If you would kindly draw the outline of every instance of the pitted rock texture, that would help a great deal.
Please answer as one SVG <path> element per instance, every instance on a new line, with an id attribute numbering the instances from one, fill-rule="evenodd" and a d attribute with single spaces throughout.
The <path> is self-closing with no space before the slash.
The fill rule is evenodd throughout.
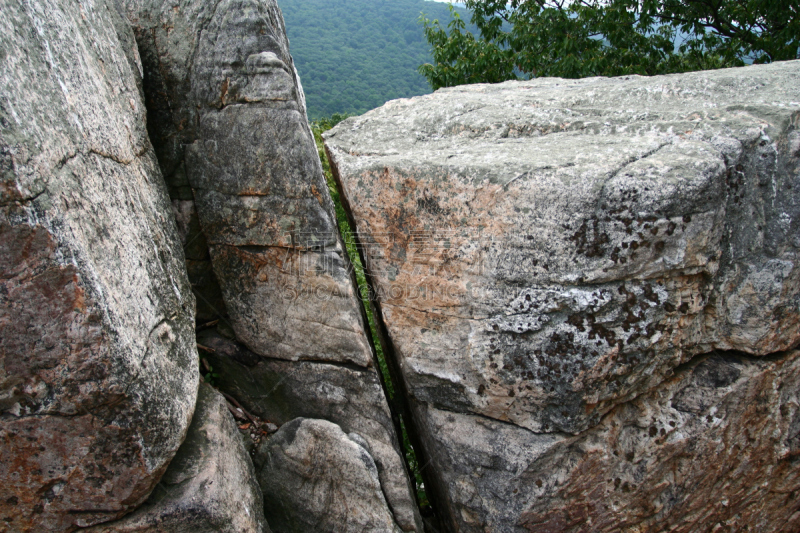
<path id="1" fill-rule="evenodd" d="M 800 194 L 798 112 L 800 108 L 800 62 L 670 76 L 572 80 L 551 79 L 446 89 L 429 96 L 391 102 L 361 117 L 349 119 L 327 134 L 325 142 L 355 222 L 388 332 L 412 397 L 445 409 L 479 414 L 538 431 L 580 432 L 596 423 L 604 412 L 662 382 L 677 365 L 716 348 L 762 355 L 790 348 L 800 340 Z"/>
<path id="2" fill-rule="evenodd" d="M 133 513 L 118 521 L 90 528 L 87 532 L 96 533 L 269 533 L 270 529 L 264 518 L 262 494 L 257 483 L 254 468 L 223 397 L 208 385 L 201 385 L 193 418 L 185 440 L 156 488 L 145 503 Z"/>
<path id="3" fill-rule="evenodd" d="M 416 503 L 408 495 L 413 493 L 395 433 L 391 415 L 377 375 L 374 371 L 351 365 L 338 365 L 322 362 L 294 362 L 260 357 L 234 341 L 224 338 L 211 328 L 198 334 L 198 343 L 214 351 L 203 353 L 220 377 L 216 379 L 220 387 L 238 400 L 250 413 L 279 425 L 285 424 L 296 418 L 324 419 L 338 425 L 348 434 L 358 434 L 363 438 L 377 469 L 378 478 L 392 514 L 397 524 L 405 531 L 418 529 Z"/>
<path id="4" fill-rule="evenodd" d="M 69 3 L 5 0 L 0 12 L 0 313 L 0 529 L 12 531 L 68 531 L 117 518 L 146 499 L 184 439 L 194 408 L 198 378 L 192 295 L 168 198 L 145 128 L 145 114 L 141 92 L 141 69 L 131 28 L 106 1 Z"/>
<path id="5" fill-rule="evenodd" d="M 634 401 L 617 406 L 598 425 L 576 437 L 560 433 L 537 434 L 523 428 L 482 417 L 443 411 L 420 403 L 416 411 L 424 429 L 423 440 L 435 458 L 437 483 L 445 489 L 451 512 L 444 518 L 452 530 L 467 532 L 513 532 L 724 531 L 770 531 L 790 533 L 800 529 L 800 381 L 800 352 L 757 358 L 728 351 L 701 356 L 677 369 L 674 376 Z"/>
<path id="6" fill-rule="evenodd" d="M 231 327 L 242 346 L 232 350 L 275 365 L 284 360 L 280 371 L 306 381 L 291 392 L 296 405 L 283 412 L 285 422 L 301 414 L 291 412 L 298 405 L 337 405 L 336 418 L 375 426 L 376 461 L 387 500 L 397 522 L 406 531 L 421 530 L 419 515 L 388 412 L 350 267 L 336 224 L 333 207 L 306 117 L 303 92 L 290 55 L 282 17 L 275 0 L 237 0 L 203 1 L 123 0 L 122 7 L 134 28 L 143 60 L 151 134 L 170 189 L 189 258 L 189 269 L 199 299 L 198 312 L 205 319 L 220 316 L 220 326 Z M 344 402 L 337 396 L 326 399 L 303 361 L 326 362 L 340 368 L 354 398 L 369 398 L 370 408 L 358 413 L 362 401 Z M 257 384 L 252 398 L 269 398 L 271 385 Z M 252 379 L 245 367 L 229 379 Z M 269 418 L 275 408 L 255 412 Z M 237 398 L 238 390 L 227 390 Z"/>
<path id="7" fill-rule="evenodd" d="M 381 489 L 375 464 L 367 444 L 361 436 L 355 433 L 347 434 L 337 425 L 325 420 L 297 418 L 285 424 L 268 440 L 261 444 L 256 455 L 258 474 L 264 493 L 265 508 L 277 533 L 303 533 L 311 531 L 353 533 L 398 533 L 402 531 L 394 522 Z"/>
<path id="8" fill-rule="evenodd" d="M 384 341 L 407 388 L 416 428 L 432 461 L 426 482 L 452 530 L 477 530 L 482 520 L 508 529 L 581 530 L 570 521 L 584 511 L 542 526 L 552 500 L 537 507 L 528 502 L 535 479 L 528 479 L 509 494 L 491 483 L 475 490 L 451 472 L 473 472 L 477 480 L 488 467 L 520 473 L 514 439 L 533 449 L 590 430 L 618 406 L 666 385 L 675 369 L 699 354 L 731 349 L 759 356 L 794 348 L 800 339 L 800 132 L 800 61 L 763 66 L 647 78 L 634 76 L 577 80 L 547 79 L 444 89 L 428 96 L 391 102 L 362 116 L 346 120 L 326 134 L 326 148 L 358 237 L 386 335 Z M 685 501 L 665 506 L 666 523 L 677 523 L 693 512 Z M 596 480 L 588 473 L 572 472 L 574 486 Z M 457 439 L 464 439 L 481 453 L 458 453 Z M 688 476 L 689 463 L 676 463 L 676 476 Z M 778 483 L 779 476 L 763 471 L 763 482 Z M 788 515 L 777 512 L 764 518 L 775 524 Z M 623 506 L 602 515 L 624 517 Z M 720 473 L 720 487 L 731 481 Z"/>

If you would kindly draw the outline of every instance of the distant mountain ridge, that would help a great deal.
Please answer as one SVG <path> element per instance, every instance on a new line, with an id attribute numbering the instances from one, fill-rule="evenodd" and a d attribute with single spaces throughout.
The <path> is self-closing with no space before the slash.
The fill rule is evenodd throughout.
<path id="1" fill-rule="evenodd" d="M 311 120 L 337 113 L 360 114 L 381 105 L 389 100 L 430 93 L 431 89 L 423 76 L 417 72 L 418 65 L 431 61 L 429 49 L 419 19 L 421 13 L 445 23 L 450 19 L 447 4 L 422 0 L 281 0 L 280 5 L 284 16 L 292 54 L 306 94 L 309 116 Z M 456 7 L 468 21 L 467 12 Z"/>

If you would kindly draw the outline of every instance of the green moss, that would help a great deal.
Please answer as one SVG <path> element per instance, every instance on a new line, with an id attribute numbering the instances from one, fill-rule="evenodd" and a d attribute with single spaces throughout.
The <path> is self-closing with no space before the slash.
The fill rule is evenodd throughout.
<path id="1" fill-rule="evenodd" d="M 344 241 L 345 247 L 354 269 L 359 292 L 367 315 L 371 336 L 374 342 L 378 364 L 388 397 L 391 404 L 395 397 L 395 390 L 379 338 L 377 320 L 373 313 L 373 308 L 370 303 L 370 291 L 365 272 L 358 251 L 354 232 L 350 226 L 330 168 L 330 164 L 325 153 L 321 135 L 346 118 L 348 114 L 335 114 L 328 118 L 324 118 L 310 123 L 329 189 L 335 208 L 339 229 Z M 430 506 L 425 490 L 421 474 L 421 469 L 407 431 L 405 422 L 400 415 L 401 436 L 402 444 L 407 463 L 413 475 L 416 489 L 418 503 L 422 507 Z"/>

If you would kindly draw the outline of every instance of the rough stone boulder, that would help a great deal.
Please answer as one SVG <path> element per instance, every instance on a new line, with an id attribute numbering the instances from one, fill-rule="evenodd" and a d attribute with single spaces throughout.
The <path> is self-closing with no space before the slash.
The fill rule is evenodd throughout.
<path id="1" fill-rule="evenodd" d="M 193 318 L 194 304 L 166 191 L 145 128 L 145 113 L 141 91 L 141 68 L 131 28 L 105 1 L 50 2 L 3 0 L 0 5 L 0 303 L 0 529 L 14 531 L 67 531 L 117 518 L 146 499 L 183 440 L 194 409 L 198 377 Z"/>
<path id="2" fill-rule="evenodd" d="M 197 215 L 236 338 L 260 355 L 291 360 L 325 360 L 371 366 L 372 357 L 361 314 L 323 173 L 306 117 L 304 99 L 288 47 L 282 16 L 273 0 L 224 0 L 220 2 L 129 0 L 125 11 L 135 27 L 147 74 L 146 92 L 154 114 L 153 136 L 163 148 L 159 160 L 173 184 L 174 196 L 189 236 L 192 228 L 192 207 L 183 204 L 193 196 Z"/>
<path id="3" fill-rule="evenodd" d="M 559 433 L 538 433 L 488 418 L 439 410 L 420 403 L 415 412 L 423 430 L 423 439 L 435 465 L 438 482 L 444 486 L 450 507 L 442 509 L 444 521 L 455 531 L 493 531 L 574 532 L 665 531 L 687 533 L 702 531 L 768 531 L 792 533 L 800 529 L 800 373 L 800 351 L 760 358 L 727 352 L 699 356 L 675 371 L 675 375 L 654 389 L 612 410 L 598 425 L 576 436 Z"/>
<path id="4" fill-rule="evenodd" d="M 205 330 L 198 335 L 198 343 L 215 351 L 203 353 L 216 373 L 219 386 L 238 400 L 251 412 L 276 424 L 283 425 L 298 417 L 323 419 L 339 426 L 348 434 L 358 434 L 367 443 L 367 447 L 377 467 L 382 489 L 399 524 L 405 529 L 414 528 L 415 503 L 409 493 L 409 484 L 390 412 L 378 375 L 373 369 L 316 362 L 294 362 L 260 357 L 234 341 L 224 338 L 213 330 Z M 299 512 L 295 509 L 286 512 Z"/>
<path id="5" fill-rule="evenodd" d="M 118 521 L 90 528 L 90 533 L 268 533 L 270 530 L 264 518 L 262 494 L 257 484 L 254 468 L 223 397 L 207 385 L 201 385 L 195 412 L 185 440 L 154 491 L 145 503 L 133 513 Z"/>
<path id="6" fill-rule="evenodd" d="M 254 414 L 282 424 L 298 416 L 326 417 L 363 434 L 372 447 L 382 488 L 397 524 L 405 531 L 421 530 L 421 521 L 380 380 L 350 265 L 338 232 L 334 210 L 305 113 L 304 95 L 291 58 L 281 13 L 274 0 L 242 0 L 202 1 L 124 0 L 122 8 L 133 25 L 142 56 L 151 132 L 187 245 L 192 250 L 188 268 L 199 299 L 208 304 L 203 314 L 216 308 L 221 332 L 235 335 L 236 343 L 209 357 L 219 376 L 220 385 Z M 322 386 L 321 378 L 340 385 Z M 225 359 L 228 353 L 245 359 Z"/>
<path id="7" fill-rule="evenodd" d="M 379 533 L 402 532 L 394 520 L 381 489 L 376 465 L 363 438 L 355 433 L 345 434 L 339 426 L 324 420 L 297 418 L 285 424 L 268 440 L 261 444 L 256 456 L 259 479 L 264 490 L 264 504 L 276 533 L 303 533 L 311 531 L 353 533 L 372 532 Z"/>
<path id="8" fill-rule="evenodd" d="M 428 483 L 452 528 L 475 529 L 482 520 L 508 528 L 533 526 L 535 512 L 525 500 L 540 487 L 521 468 L 503 439 L 561 439 L 594 431 L 635 399 L 666 387 L 676 368 L 701 354 L 723 349 L 758 356 L 789 350 L 800 341 L 800 135 L 796 130 L 800 108 L 800 62 L 785 62 L 764 66 L 648 78 L 545 79 L 444 89 L 428 96 L 391 102 L 361 117 L 349 119 L 327 134 L 326 146 L 359 240 L 386 335 L 383 341 L 408 394 L 423 452 L 433 460 Z M 451 472 L 479 468 L 509 468 L 522 477 L 507 500 L 458 483 Z M 455 454 L 459 435 L 495 449 L 496 457 Z M 795 416 L 790 403 L 766 407 L 763 416 Z M 730 413 L 718 423 L 730 429 L 744 413 Z M 673 502 L 658 512 L 690 513 Z M 570 483 L 592 480 L 573 470 Z M 711 438 L 695 428 L 684 438 Z M 789 459 L 774 447 L 765 457 Z M 723 485 L 730 473 L 717 471 L 715 479 Z M 459 431 L 441 429 L 452 419 Z M 786 517 L 775 510 L 772 524 Z M 789 373 L 785 387 L 797 388 Z M 612 446 L 601 434 L 598 446 Z M 765 468 L 763 481 L 775 479 Z"/>

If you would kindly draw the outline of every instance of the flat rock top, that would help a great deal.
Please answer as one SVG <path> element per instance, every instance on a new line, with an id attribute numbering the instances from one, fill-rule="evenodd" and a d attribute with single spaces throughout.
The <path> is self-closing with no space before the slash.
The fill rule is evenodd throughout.
<path id="1" fill-rule="evenodd" d="M 353 219 L 393 348 L 414 399 L 448 410 L 477 413 L 540 431 L 580 431 L 594 424 L 602 413 L 665 380 L 675 366 L 711 349 L 736 350 L 762 355 L 787 349 L 797 344 L 800 231 L 800 131 L 800 60 L 757 66 L 668 76 L 538 80 L 448 88 L 427 96 L 391 102 L 362 116 L 348 119 L 326 134 L 326 148 Z"/>
<path id="2" fill-rule="evenodd" d="M 783 121 L 800 106 L 800 60 L 751 67 L 652 77 L 628 76 L 613 78 L 589 78 L 576 80 L 553 78 L 462 86 L 442 89 L 431 95 L 393 101 L 362 116 L 347 120 L 326 135 L 327 145 L 357 158 L 361 167 L 378 163 L 440 164 L 456 167 L 485 167 L 489 177 L 508 174 L 509 167 L 520 165 L 530 169 L 593 165 L 599 150 L 609 163 L 628 160 L 635 152 L 652 150 L 651 137 L 707 137 L 721 134 L 740 138 L 764 122 Z M 569 139 L 593 133 L 597 138 L 588 142 L 583 136 L 580 149 L 570 144 Z M 620 149 L 612 139 L 623 135 L 630 146 Z"/>

